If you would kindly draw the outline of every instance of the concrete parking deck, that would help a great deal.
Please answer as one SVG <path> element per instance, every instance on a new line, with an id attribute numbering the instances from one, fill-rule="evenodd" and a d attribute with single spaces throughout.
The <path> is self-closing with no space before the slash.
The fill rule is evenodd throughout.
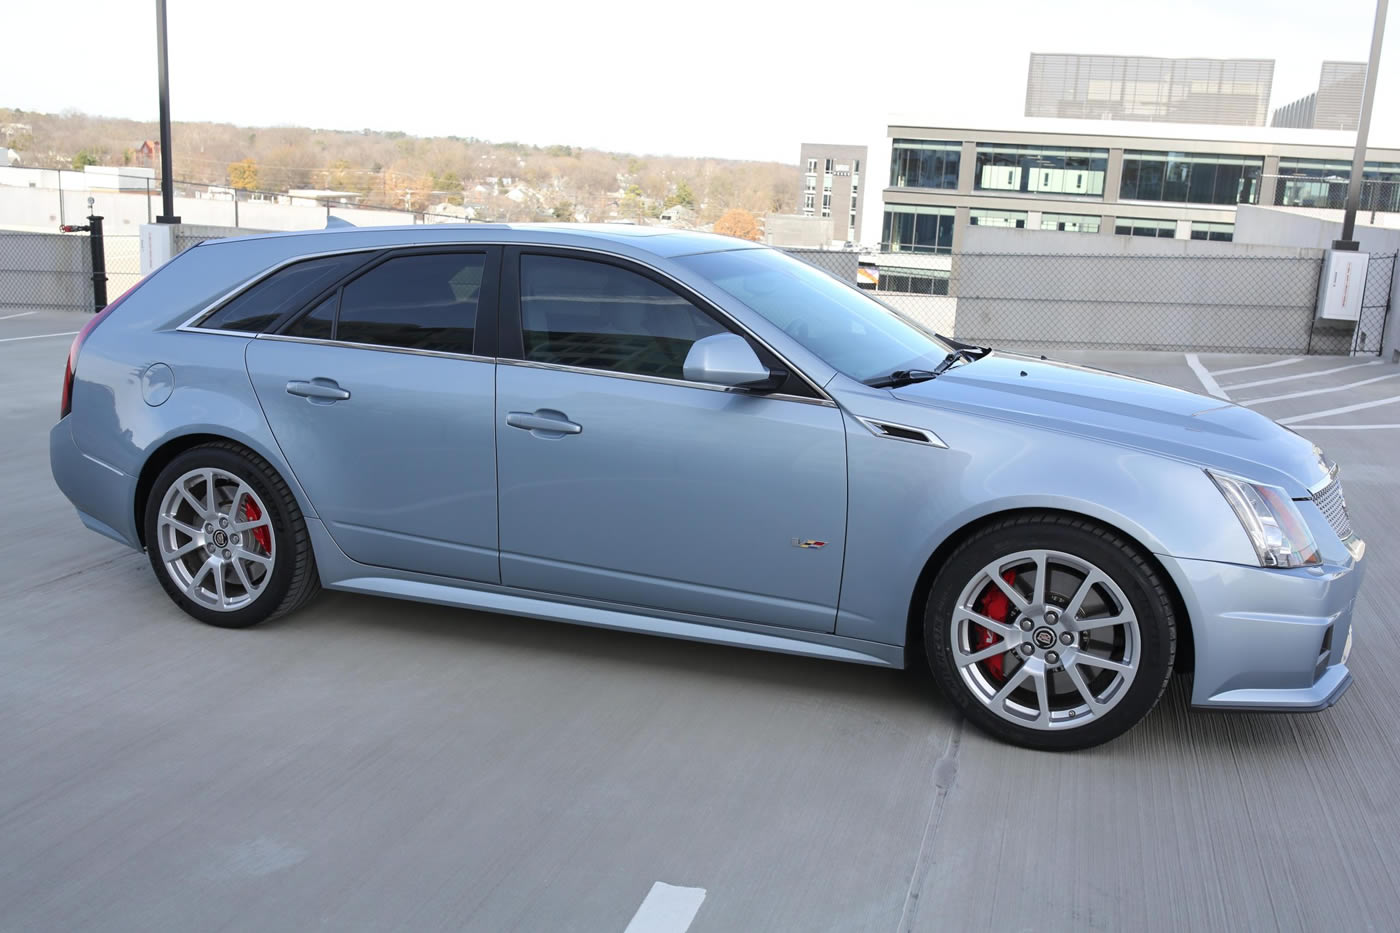
<path id="1" fill-rule="evenodd" d="M 42 312 L 0 320 L 0 639 L 0 928 L 11 930 L 624 930 L 742 930 L 1393 929 L 1400 868 L 1399 666 L 1400 366 L 1369 359 L 1050 353 L 1249 404 L 1323 444 L 1342 467 L 1355 524 L 1371 546 L 1368 578 L 1356 610 L 1355 686 L 1338 706 L 1317 715 L 1265 716 L 1191 713 L 1179 680 L 1147 722 L 1109 746 L 1072 755 L 1035 753 L 999 744 L 966 727 L 917 675 L 332 593 L 300 614 L 244 633 L 202 626 L 178 612 L 153 580 L 145 558 L 84 530 L 48 476 L 47 447 L 69 337 L 83 317 Z"/>

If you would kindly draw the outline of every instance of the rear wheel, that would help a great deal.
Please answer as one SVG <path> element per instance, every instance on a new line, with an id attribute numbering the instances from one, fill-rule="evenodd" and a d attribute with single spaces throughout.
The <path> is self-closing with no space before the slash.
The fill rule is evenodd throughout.
<path id="1" fill-rule="evenodd" d="M 147 551 L 156 577 L 176 604 L 193 617 L 220 627 L 243 628 L 296 609 L 320 589 L 305 522 L 287 485 L 264 459 L 234 444 L 220 442 L 198 446 L 177 456 L 156 479 L 147 504 L 145 520 Z"/>
<path id="2" fill-rule="evenodd" d="M 1013 517 L 980 530 L 957 548 L 935 579 L 925 611 L 925 639 L 931 668 L 941 688 L 972 722 L 995 736 L 1032 748 L 1067 749 L 1096 745 L 1127 731 L 1150 711 L 1164 691 L 1174 660 L 1175 628 L 1171 600 L 1157 570 L 1134 544 L 1116 533 L 1085 520 L 1055 515 Z"/>

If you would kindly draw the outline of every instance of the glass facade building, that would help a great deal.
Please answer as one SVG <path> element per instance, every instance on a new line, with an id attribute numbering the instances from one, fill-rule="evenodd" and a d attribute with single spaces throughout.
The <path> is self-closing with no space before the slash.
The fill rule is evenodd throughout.
<path id="1" fill-rule="evenodd" d="M 936 189 L 957 189 L 961 155 L 961 143 L 949 141 L 895 139 L 892 144 L 890 186 Z"/>
<path id="2" fill-rule="evenodd" d="M 1121 217 L 1116 220 L 1115 233 L 1120 235 L 1166 238 L 1174 238 L 1176 230 L 1176 221 L 1144 218 L 1131 218 Z"/>
<path id="3" fill-rule="evenodd" d="M 1055 230 L 1067 232 L 1099 233 L 1101 226 L 1101 217 L 1094 215 L 1089 215 L 1054 213 L 1047 212 L 1042 214 L 1040 228 L 1044 230 Z"/>
<path id="4" fill-rule="evenodd" d="M 1048 193 L 1102 198 L 1109 154 L 1106 149 L 1053 147 L 996 143 L 978 143 L 976 150 L 976 174 L 974 184 L 976 190 L 998 192 Z"/>
<path id="5" fill-rule="evenodd" d="M 1192 240 L 1204 240 L 1229 242 L 1233 240 L 1234 223 L 1217 223 L 1197 221 L 1193 221 L 1191 225 L 1190 236 Z"/>
<path id="6" fill-rule="evenodd" d="M 1291 158 L 1281 158 L 1274 197 L 1274 205 L 1338 209 L 1344 207 L 1347 189 L 1351 175 L 1350 161 Z M 1400 211 L 1400 163 L 1367 162 L 1364 166 L 1360 206 L 1363 210 Z"/>
<path id="7" fill-rule="evenodd" d="M 976 225 L 1023 228 L 1027 225 L 1028 216 L 1027 212 L 995 210 L 974 208 L 970 210 L 969 219 L 970 225 Z"/>
<path id="8" fill-rule="evenodd" d="M 956 210 L 950 207 L 899 205 L 887 205 L 884 215 L 881 248 L 885 252 L 951 253 Z"/>
<path id="9" fill-rule="evenodd" d="M 1160 151 L 1124 150 L 1119 198 L 1126 200 L 1232 205 L 1258 202 L 1263 157 Z"/>

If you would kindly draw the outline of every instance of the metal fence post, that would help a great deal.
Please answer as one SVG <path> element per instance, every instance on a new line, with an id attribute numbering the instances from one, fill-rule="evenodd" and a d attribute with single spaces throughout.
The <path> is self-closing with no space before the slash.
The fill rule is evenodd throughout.
<path id="1" fill-rule="evenodd" d="M 103 232 L 103 216 L 89 215 L 89 235 L 92 263 L 92 279 L 95 311 L 100 311 L 108 305 L 107 294 L 107 281 Z"/>
<path id="2" fill-rule="evenodd" d="M 234 188 L 233 191 L 232 196 L 234 211 L 234 227 L 237 228 L 240 226 L 239 217 L 239 208 L 238 204 L 239 200 L 238 193 L 238 189 Z"/>

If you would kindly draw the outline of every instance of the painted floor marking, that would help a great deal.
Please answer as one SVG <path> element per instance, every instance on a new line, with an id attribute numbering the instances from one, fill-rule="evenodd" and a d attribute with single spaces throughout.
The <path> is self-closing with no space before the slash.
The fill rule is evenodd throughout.
<path id="1" fill-rule="evenodd" d="M 1186 353 L 1185 358 L 1188 365 L 1196 375 L 1207 392 L 1214 397 L 1229 400 L 1230 396 L 1221 388 L 1212 375 L 1201 363 L 1196 353 Z"/>
<path id="2" fill-rule="evenodd" d="M 1294 373 L 1284 376 L 1250 382 L 1233 384 L 1228 387 L 1232 390 L 1245 389 L 1282 382 L 1327 375 L 1381 364 L 1386 361 L 1380 359 L 1358 364 L 1354 364 L 1325 370 Z"/>
<path id="3" fill-rule="evenodd" d="M 75 331 L 73 332 L 64 332 L 48 334 L 43 334 L 13 337 L 4 338 L 0 338 L 0 342 L 9 342 L 53 337 L 70 336 L 79 333 Z"/>
<path id="4" fill-rule="evenodd" d="M 1400 395 L 1389 398 L 1355 404 L 1322 411 L 1278 419 L 1278 423 L 1287 425 L 1331 415 L 1348 413 L 1394 403 L 1400 402 Z"/>
<path id="5" fill-rule="evenodd" d="M 34 311 L 27 312 L 23 312 L 0 316 L 0 320 L 4 320 L 27 316 L 38 313 Z"/>
<path id="6" fill-rule="evenodd" d="M 1272 362 L 1229 368 L 1215 371 L 1214 375 L 1219 376 L 1254 370 L 1283 366 L 1303 361 L 1306 357 L 1294 357 Z"/>
<path id="7" fill-rule="evenodd" d="M 1362 386 L 1389 379 L 1400 377 L 1400 371 L 1389 374 L 1338 386 L 1309 390 L 1286 394 L 1238 401 L 1239 404 L 1247 406 L 1270 402 L 1330 393 Z"/>
<path id="8" fill-rule="evenodd" d="M 1317 425 L 1305 424 L 1299 425 L 1299 430 L 1305 431 L 1324 430 L 1366 430 L 1389 429 L 1400 429 L 1400 423 L 1383 423 L 1381 424 L 1353 424 L 1331 425 Z"/>
<path id="9" fill-rule="evenodd" d="M 656 881 L 625 929 L 625 933 L 686 933 L 707 894 L 706 889 L 675 886 Z"/>

